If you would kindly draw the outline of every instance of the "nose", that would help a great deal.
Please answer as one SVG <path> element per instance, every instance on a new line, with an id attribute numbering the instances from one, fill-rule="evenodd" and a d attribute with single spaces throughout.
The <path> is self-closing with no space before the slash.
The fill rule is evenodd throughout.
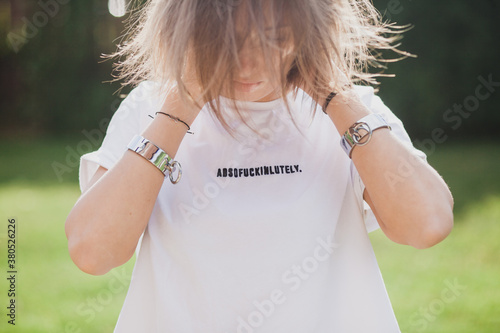
<path id="1" fill-rule="evenodd" d="M 249 41 L 246 41 L 243 46 L 238 55 L 240 64 L 239 71 L 239 75 L 241 79 L 251 79 L 254 74 L 256 70 L 258 70 L 262 59 L 257 47 L 250 45 Z"/>
<path id="2" fill-rule="evenodd" d="M 239 59 L 240 63 L 239 72 L 239 76 L 243 79 L 247 79 L 251 78 L 255 67 L 255 63 L 251 56 L 245 55 L 240 55 Z"/>

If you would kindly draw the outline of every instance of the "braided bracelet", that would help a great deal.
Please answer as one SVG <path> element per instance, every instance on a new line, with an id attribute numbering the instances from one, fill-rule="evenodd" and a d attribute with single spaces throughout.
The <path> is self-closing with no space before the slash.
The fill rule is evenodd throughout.
<path id="1" fill-rule="evenodd" d="M 327 114 L 326 109 L 331 101 L 337 94 L 336 92 L 331 92 L 326 99 L 325 103 L 322 108 L 322 109 L 325 114 Z"/>
<path id="2" fill-rule="evenodd" d="M 156 112 L 155 115 L 160 114 L 162 114 L 168 117 L 175 122 L 180 122 L 185 125 L 188 129 L 187 133 L 191 134 L 195 134 L 194 133 L 190 131 L 190 126 L 185 122 L 179 118 L 163 112 L 158 111 L 160 112 Z M 155 118 L 151 116 L 149 116 L 152 118 Z"/>
<path id="3" fill-rule="evenodd" d="M 338 92 L 334 92 L 332 91 L 327 97 L 325 103 L 322 108 L 323 112 L 326 114 L 327 114 L 326 109 L 333 98 L 338 95 Z M 345 91 L 352 88 L 352 84 L 348 83 L 341 88 L 342 91 Z"/>

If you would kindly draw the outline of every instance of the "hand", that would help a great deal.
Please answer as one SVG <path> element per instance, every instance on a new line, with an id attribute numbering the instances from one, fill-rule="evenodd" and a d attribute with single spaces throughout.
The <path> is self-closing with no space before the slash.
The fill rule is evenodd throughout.
<path id="1" fill-rule="evenodd" d="M 182 89 L 178 82 L 174 82 L 167 90 L 167 96 L 161 110 L 169 110 L 169 113 L 178 117 L 189 124 L 191 124 L 202 109 L 205 103 L 203 97 L 203 90 L 196 76 L 196 69 L 194 63 L 194 58 L 191 52 L 189 52 L 181 78 Z M 181 90 L 184 90 L 184 96 L 181 91 Z"/>
<path id="2" fill-rule="evenodd" d="M 349 91 L 352 86 L 351 82 L 347 76 L 337 65 L 333 64 L 334 73 L 332 73 L 330 78 L 325 79 L 323 83 L 315 81 L 313 78 L 320 76 L 316 74 L 311 74 L 306 78 L 298 78 L 298 73 L 293 73 L 295 84 L 309 95 L 322 107 L 325 103 L 328 96 L 331 92 L 335 92 L 339 95 L 334 98 L 338 101 L 342 95 L 347 97 L 346 91 Z M 315 83 L 316 87 L 311 86 Z"/>
<path id="3" fill-rule="evenodd" d="M 182 82 L 186 88 L 188 94 L 194 106 L 201 109 L 205 103 L 203 97 L 204 97 L 204 93 L 203 89 L 198 80 L 197 75 L 195 59 L 194 54 L 191 49 L 188 52 L 184 70 L 181 77 Z"/>

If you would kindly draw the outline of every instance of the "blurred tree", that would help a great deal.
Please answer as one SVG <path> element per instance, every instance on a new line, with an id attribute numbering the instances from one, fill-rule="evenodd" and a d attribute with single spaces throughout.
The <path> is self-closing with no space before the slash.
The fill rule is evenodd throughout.
<path id="1" fill-rule="evenodd" d="M 100 54 L 114 52 L 116 40 L 124 29 L 122 20 L 109 14 L 107 0 L 70 1 L 66 0 L 37 0 L 15 1 L 0 0 L 0 33 L 4 37 L 0 45 L 0 84 L 2 89 L 0 133 L 42 133 L 57 134 L 95 128 L 101 119 L 110 117 L 118 104 L 118 96 L 112 94 L 119 88 L 119 84 L 101 83 L 111 80 L 111 61 L 101 62 Z M 463 104 L 465 99 L 475 95 L 479 76 L 500 83 L 500 47 L 497 41 L 500 6 L 498 0 L 479 0 L 474 2 L 463 0 L 374 0 L 374 4 L 388 18 L 400 24 L 412 24 L 414 28 L 404 34 L 401 48 L 419 56 L 390 64 L 385 72 L 397 74 L 397 79 L 381 78 L 380 94 L 385 102 L 404 122 L 412 137 L 422 139 L 430 137 L 433 128 L 442 127 L 447 135 L 472 137 L 483 136 L 496 137 L 496 126 L 500 121 L 500 91 L 496 85 L 491 96 L 479 102 L 479 107 L 460 123 L 445 121 L 442 116 L 456 104 Z"/>
<path id="2" fill-rule="evenodd" d="M 497 40 L 500 16 L 500 3 L 495 0 L 480 0 L 476 1 L 454 0 L 428 1 L 394 0 L 374 0 L 374 4 L 385 17 L 401 25 L 410 24 L 414 27 L 404 35 L 402 48 L 418 56 L 390 65 L 387 72 L 397 74 L 397 79 L 383 77 L 380 93 L 384 100 L 403 121 L 413 137 L 428 138 L 432 130 L 437 127 L 443 128 L 448 136 L 474 137 L 483 136 L 496 137 L 496 124 L 500 123 L 500 113 L 496 111 L 500 105 L 500 87 L 485 100 L 480 102 L 478 110 L 471 112 L 469 118 L 464 118 L 460 126 L 456 126 L 456 122 L 444 121 L 443 115 L 456 104 L 463 104 L 465 99 L 476 94 L 476 87 L 480 84 L 479 75 L 486 79 L 491 75 L 494 81 L 500 83 L 500 48 Z"/>
<path id="3" fill-rule="evenodd" d="M 3 133 L 9 128 L 17 131 L 25 129 L 31 132 L 64 133 L 95 127 L 99 119 L 110 116 L 116 105 L 113 101 L 118 97 L 112 93 L 120 86 L 101 83 L 111 79 L 111 61 L 102 62 L 101 54 L 113 52 L 115 48 L 113 40 L 119 36 L 123 28 L 122 22 L 109 15 L 106 1 L 93 0 L 73 2 L 58 0 L 47 1 L 26 1 L 21 16 L 16 5 L 11 5 L 12 27 L 2 51 L 2 91 L 8 95 L 0 101 L 3 116 L 10 121 L 0 124 Z"/>

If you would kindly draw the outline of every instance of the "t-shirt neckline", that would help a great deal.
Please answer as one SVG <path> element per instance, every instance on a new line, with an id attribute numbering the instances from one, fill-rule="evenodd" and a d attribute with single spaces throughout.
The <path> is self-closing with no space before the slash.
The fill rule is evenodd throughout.
<path id="1" fill-rule="evenodd" d="M 233 107 L 233 100 L 240 111 L 244 111 L 242 112 L 249 111 L 271 111 L 275 110 L 279 107 L 285 103 L 281 97 L 277 99 L 270 101 L 263 102 L 249 101 L 234 100 L 223 96 L 220 96 L 221 105 L 231 108 Z M 290 98 L 292 92 L 287 94 L 287 98 Z"/>

